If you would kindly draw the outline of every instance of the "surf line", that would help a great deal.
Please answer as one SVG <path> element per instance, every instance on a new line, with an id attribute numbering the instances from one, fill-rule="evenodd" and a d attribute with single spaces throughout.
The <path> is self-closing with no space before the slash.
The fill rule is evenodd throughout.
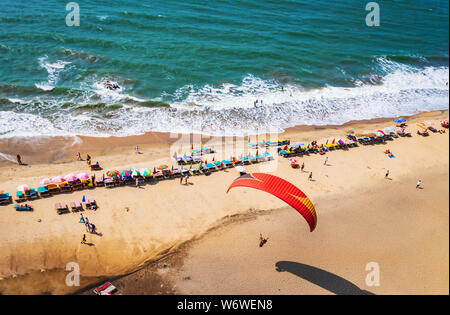
<path id="1" fill-rule="evenodd" d="M 187 301 L 187 299 L 184 299 L 184 301 L 179 301 L 177 307 L 178 310 L 203 310 L 207 313 L 210 309 L 211 305 L 212 302 L 195 302 Z"/>

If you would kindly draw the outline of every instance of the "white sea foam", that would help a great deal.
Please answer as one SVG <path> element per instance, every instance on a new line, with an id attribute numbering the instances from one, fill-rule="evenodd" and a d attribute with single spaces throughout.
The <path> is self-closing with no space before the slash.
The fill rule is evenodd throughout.
<path id="1" fill-rule="evenodd" d="M 44 118 L 35 114 L 28 114 L 12 112 L 0 112 L 0 120 L 8 122 L 0 126 L 0 137 L 10 137 L 18 134 L 85 135 L 102 137 L 111 135 L 122 136 L 140 134 L 150 131 L 175 132 L 186 133 L 193 132 L 214 135 L 240 135 L 281 131 L 285 128 L 297 125 L 321 125 L 330 124 L 339 125 L 349 121 L 414 114 L 420 112 L 433 110 L 448 109 L 449 89 L 447 84 L 449 73 L 448 67 L 430 67 L 418 69 L 380 58 L 377 62 L 378 71 L 387 73 L 377 78 L 376 85 L 357 81 L 354 87 L 343 87 L 327 86 L 322 88 L 308 89 L 292 84 L 282 85 L 274 80 L 265 80 L 248 74 L 239 85 L 227 83 L 215 87 L 207 85 L 198 88 L 186 86 L 181 87 L 171 95 L 165 95 L 154 100 L 172 99 L 171 108 L 137 106 L 126 101 L 129 100 L 139 102 L 146 101 L 127 94 L 125 89 L 114 91 L 105 88 L 102 83 L 105 79 L 94 77 L 84 83 L 83 90 L 89 91 L 81 102 L 76 100 L 77 104 L 91 104 L 100 101 L 109 104 L 123 104 L 120 108 L 107 111 L 107 116 L 96 110 L 74 111 L 69 108 L 58 110 L 60 105 L 58 101 L 44 103 L 47 108 L 51 108 Z M 98 99 L 92 100 L 92 92 Z M 258 99 L 258 108 L 253 104 Z"/>
<path id="2" fill-rule="evenodd" d="M 40 89 L 47 91 L 53 90 L 57 83 L 59 79 L 59 75 L 64 69 L 66 65 L 70 64 L 70 62 L 64 61 L 59 60 L 53 63 L 49 62 L 48 61 L 48 56 L 43 56 L 38 59 L 39 63 L 40 66 L 46 70 L 48 74 L 48 78 L 47 82 L 36 83 L 35 86 Z"/>

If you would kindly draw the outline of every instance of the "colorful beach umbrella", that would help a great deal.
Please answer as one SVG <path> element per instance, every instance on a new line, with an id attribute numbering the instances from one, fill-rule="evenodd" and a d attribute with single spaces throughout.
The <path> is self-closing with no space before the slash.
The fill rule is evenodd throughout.
<path id="1" fill-rule="evenodd" d="M 160 170 L 168 169 L 169 167 L 166 165 L 161 165 L 157 168 Z"/>
<path id="2" fill-rule="evenodd" d="M 132 176 L 140 176 L 141 175 L 139 171 L 137 169 L 133 169 Z"/>
<path id="3" fill-rule="evenodd" d="M 139 171 L 141 175 L 145 177 L 150 176 L 153 174 L 146 168 L 141 168 L 143 169 L 139 169 L 141 170 Z"/>
<path id="4" fill-rule="evenodd" d="M 25 192 L 26 191 L 30 191 L 31 189 L 32 188 L 28 185 L 26 184 L 22 184 L 24 185 L 21 185 L 17 187 L 17 191 Z"/>
<path id="5" fill-rule="evenodd" d="M 293 158 L 288 158 L 287 160 L 291 163 L 297 163 L 297 160 Z"/>
<path id="6" fill-rule="evenodd" d="M 105 174 L 109 177 L 117 177 L 119 176 L 119 172 L 115 171 L 109 171 Z"/>
<path id="7" fill-rule="evenodd" d="M 86 173 L 79 173 L 78 175 L 77 173 L 77 178 L 81 179 L 79 180 L 86 179 L 90 178 L 90 176 Z"/>
<path id="8" fill-rule="evenodd" d="M 46 185 L 51 184 L 51 180 L 49 178 L 45 178 L 43 179 L 42 179 L 40 183 L 42 184 L 40 185 Z"/>
<path id="9" fill-rule="evenodd" d="M 352 134 L 352 135 L 356 133 L 352 130 L 348 130 L 347 133 L 348 134 Z"/>
<path id="10" fill-rule="evenodd" d="M 51 180 L 52 183 L 60 183 L 65 181 L 65 179 L 60 176 L 55 176 L 57 177 L 53 177 Z"/>
<path id="11" fill-rule="evenodd" d="M 382 133 L 380 134 L 385 135 L 385 132 L 382 130 L 377 130 L 377 132 Z"/>
<path id="12" fill-rule="evenodd" d="M 125 177 L 127 176 L 131 176 L 131 172 L 128 170 L 121 170 L 119 173 L 120 175 Z"/>

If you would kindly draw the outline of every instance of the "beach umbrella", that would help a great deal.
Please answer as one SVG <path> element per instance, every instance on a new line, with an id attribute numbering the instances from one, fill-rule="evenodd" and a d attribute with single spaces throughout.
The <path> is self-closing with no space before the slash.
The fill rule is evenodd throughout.
<path id="1" fill-rule="evenodd" d="M 347 133 L 348 134 L 352 134 L 352 135 L 356 133 L 352 130 L 348 130 Z"/>
<path id="2" fill-rule="evenodd" d="M 424 130 L 427 130 L 427 128 L 421 124 L 417 123 L 416 125 Z"/>
<path id="3" fill-rule="evenodd" d="M 382 130 L 377 130 L 377 132 L 382 133 L 380 134 L 385 135 L 385 132 Z"/>
<path id="4" fill-rule="evenodd" d="M 297 163 L 297 160 L 293 158 L 288 158 L 287 160 L 291 163 Z"/>
<path id="5" fill-rule="evenodd" d="M 63 177 L 65 180 L 66 181 L 73 182 L 77 180 L 79 178 L 73 174 L 68 174 Z"/>
<path id="6" fill-rule="evenodd" d="M 57 177 L 53 177 L 51 180 L 52 183 L 61 183 L 65 181 L 65 179 L 60 176 L 55 176 Z"/>
<path id="7" fill-rule="evenodd" d="M 338 143 L 340 144 L 344 144 L 343 140 L 341 139 L 339 139 Z"/>
<path id="8" fill-rule="evenodd" d="M 166 165 L 161 165 L 157 168 L 160 170 L 168 169 L 169 167 Z"/>
<path id="9" fill-rule="evenodd" d="M 378 137 L 383 137 L 384 133 L 378 131 L 374 133 L 376 134 L 375 135 Z"/>
<path id="10" fill-rule="evenodd" d="M 394 122 L 399 123 L 407 122 L 406 121 L 406 119 L 402 118 L 398 118 L 400 119 L 395 119 Z"/>
<path id="11" fill-rule="evenodd" d="M 26 184 L 22 184 L 24 185 L 21 185 L 17 187 L 17 191 L 25 192 L 26 191 L 30 191 L 31 189 L 32 188 L 28 185 Z"/>
<path id="12" fill-rule="evenodd" d="M 140 176 L 141 175 L 139 171 L 137 169 L 133 169 L 132 176 Z"/>
<path id="13" fill-rule="evenodd" d="M 128 170 L 122 170 L 118 173 L 122 176 L 131 176 L 131 172 Z"/>
<path id="14" fill-rule="evenodd" d="M 76 177 L 80 179 L 80 180 L 84 179 L 88 179 L 91 177 L 86 173 L 78 173 Z"/>
<path id="15" fill-rule="evenodd" d="M 49 178 L 45 178 L 43 179 L 42 179 L 40 183 L 42 184 L 40 185 L 47 185 L 51 183 L 51 180 Z"/>
<path id="16" fill-rule="evenodd" d="M 105 174 L 109 177 L 118 177 L 119 175 L 119 173 L 118 172 L 114 170 L 115 171 L 109 171 Z"/>
<path id="17" fill-rule="evenodd" d="M 141 170 L 139 171 L 141 175 L 145 177 L 150 176 L 152 175 L 150 171 L 151 170 L 149 170 L 146 168 L 141 168 L 143 169 L 139 169 Z"/>

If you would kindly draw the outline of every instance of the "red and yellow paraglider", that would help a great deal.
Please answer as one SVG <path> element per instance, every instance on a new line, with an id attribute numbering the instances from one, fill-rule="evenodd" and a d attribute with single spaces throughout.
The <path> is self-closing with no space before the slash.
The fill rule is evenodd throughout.
<path id="1" fill-rule="evenodd" d="M 263 173 L 252 173 L 250 174 L 246 174 L 234 180 L 228 189 L 227 194 L 233 187 L 249 187 L 267 192 L 275 196 L 284 201 L 300 213 L 305 219 L 309 225 L 311 233 L 314 230 L 317 224 L 317 215 L 314 206 L 310 200 L 302 191 L 292 184 L 276 176 Z"/>

